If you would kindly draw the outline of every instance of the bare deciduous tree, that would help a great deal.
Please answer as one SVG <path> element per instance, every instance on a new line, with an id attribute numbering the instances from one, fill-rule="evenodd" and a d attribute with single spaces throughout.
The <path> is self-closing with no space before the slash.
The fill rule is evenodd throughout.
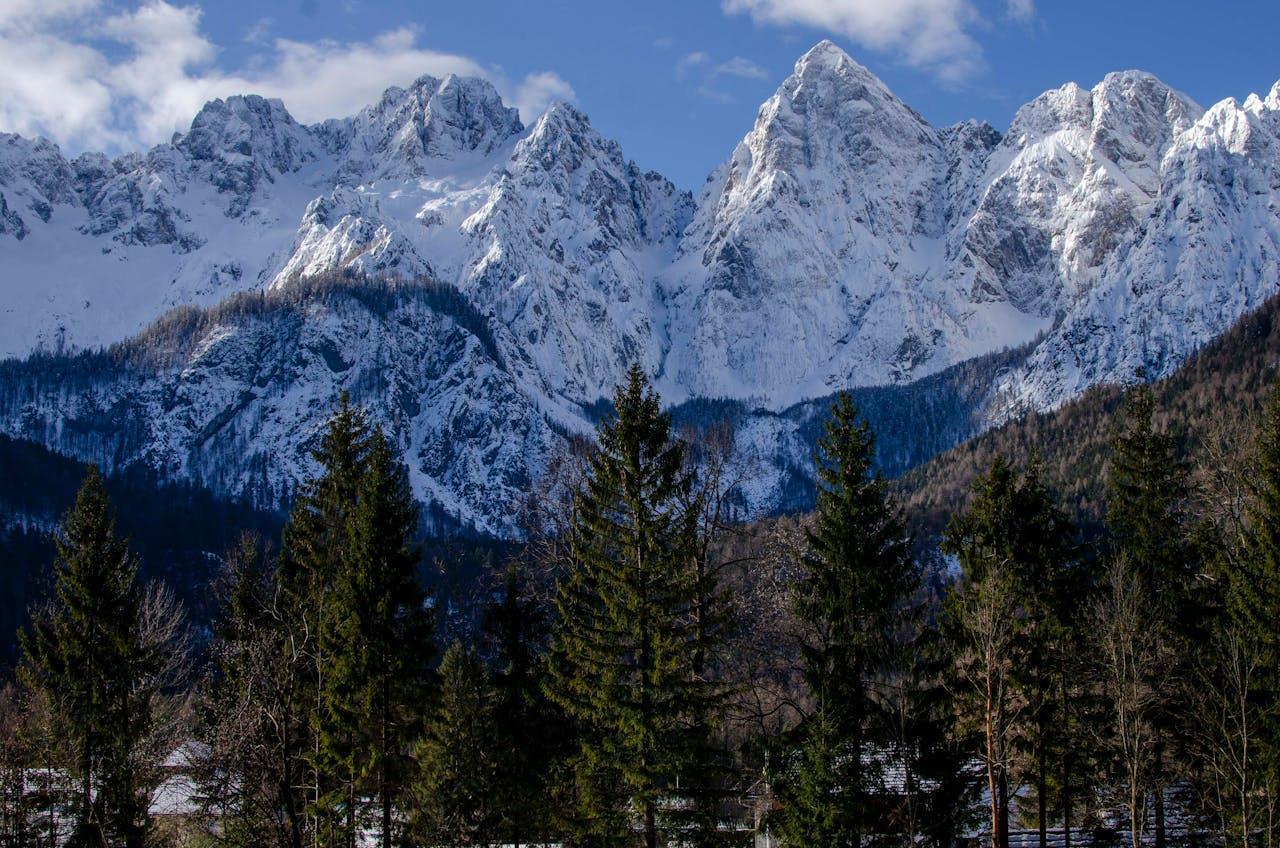
<path id="1" fill-rule="evenodd" d="M 1123 558 L 1117 558 L 1109 567 L 1104 594 L 1094 606 L 1093 621 L 1098 663 L 1098 681 L 1108 704 L 1110 715 L 1102 742 L 1113 754 L 1120 769 L 1132 848 L 1140 848 L 1146 828 L 1150 792 L 1159 788 L 1153 784 L 1157 739 L 1156 715 L 1167 680 L 1166 646 L 1162 644 L 1160 629 L 1154 626 L 1154 602 L 1141 577 Z"/>

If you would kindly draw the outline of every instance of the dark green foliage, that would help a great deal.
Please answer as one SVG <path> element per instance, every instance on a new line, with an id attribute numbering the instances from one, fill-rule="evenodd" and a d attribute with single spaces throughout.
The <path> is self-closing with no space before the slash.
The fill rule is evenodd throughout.
<path id="1" fill-rule="evenodd" d="M 197 774 L 205 801 L 208 829 L 223 844 L 234 846 L 278 845 L 301 848 L 308 834 L 303 813 L 308 798 L 299 786 L 308 704 L 300 702 L 303 665 L 292 645 L 279 604 L 275 567 L 260 539 L 246 533 L 225 558 L 224 571 L 216 587 L 222 606 L 211 651 L 212 666 L 206 686 L 199 733 L 208 749 Z"/>
<path id="2" fill-rule="evenodd" d="M 1238 565 L 1228 573 L 1227 610 L 1229 617 L 1248 634 L 1259 652 L 1270 692 L 1280 698 L 1280 390 L 1273 389 L 1267 403 L 1257 440 L 1257 469 L 1252 484 L 1252 498 L 1248 512 L 1248 533 L 1240 556 L 1236 558 Z M 1280 744 L 1280 734 L 1273 741 Z"/>
<path id="3" fill-rule="evenodd" d="M 304 741 L 309 772 L 309 808 L 316 839 L 327 845 L 346 845 L 354 839 L 356 810 L 351 802 L 355 795 L 354 729 L 349 722 L 336 718 L 326 702 L 339 694 L 328 679 L 335 659 L 329 652 L 341 639 L 338 629 L 347 623 L 342 609 L 331 609 L 348 542 L 349 523 L 355 508 L 368 445 L 368 426 L 363 411 L 351 405 L 346 395 L 330 420 L 315 456 L 323 472 L 305 483 L 285 528 L 278 576 L 287 632 L 308 667 L 302 673 L 300 701 L 311 701 L 308 712 L 309 738 Z"/>
<path id="4" fill-rule="evenodd" d="M 500 820 L 502 842 L 517 846 L 544 838 L 552 824 L 553 788 L 551 777 L 556 762 L 568 753 L 569 724 L 559 709 L 545 694 L 547 644 L 550 633 L 549 613 L 527 585 L 522 560 L 511 561 L 502 579 L 501 595 L 485 610 L 484 631 L 494 670 L 492 683 L 496 699 L 494 712 L 495 736 L 493 742 L 503 764 L 497 775 L 494 801 Z"/>
<path id="5" fill-rule="evenodd" d="M 693 480 L 686 467 L 685 446 L 673 440 L 669 421 L 641 371 L 635 366 L 614 397 L 617 418 L 599 427 L 599 451 L 592 457 L 586 480 L 575 499 L 571 541 L 572 558 L 558 591 L 559 630 L 555 637 L 548 691 L 577 724 L 580 748 L 574 767 L 579 837 L 599 846 L 629 843 L 631 814 L 640 819 L 647 846 L 656 846 L 659 832 L 673 817 L 663 804 L 708 742 L 704 724 L 714 712 L 718 691 L 692 673 L 694 657 L 705 649 L 689 611 L 692 583 L 690 564 L 695 553 L 697 510 L 688 508 Z"/>
<path id="6" fill-rule="evenodd" d="M 1108 491 L 1107 522 L 1113 552 L 1136 577 L 1152 604 L 1149 626 L 1165 653 L 1157 668 L 1150 669 L 1150 682 L 1155 698 L 1151 777 L 1153 785 L 1154 838 L 1157 848 L 1163 848 L 1166 838 L 1165 791 L 1176 779 L 1187 758 L 1182 750 L 1189 729 L 1187 695 L 1178 682 L 1188 678 L 1195 648 L 1206 639 L 1206 595 L 1195 590 L 1201 564 L 1191 525 L 1189 467 L 1183 460 L 1175 437 L 1155 427 L 1155 397 L 1150 387 L 1140 386 L 1127 396 L 1122 428 L 1115 439 L 1107 476 Z"/>
<path id="7" fill-rule="evenodd" d="M 425 700 L 432 654 L 431 617 L 415 575 L 419 555 L 414 541 L 418 518 L 405 469 L 380 431 L 374 431 L 363 459 L 356 503 L 348 518 L 345 544 L 321 620 L 320 649 L 327 662 L 321 691 L 320 750 L 339 774 L 347 773 L 349 799 L 352 786 L 378 797 L 380 817 L 377 828 L 385 847 L 394 842 L 392 805 L 407 772 L 406 752 L 414 729 L 413 710 Z"/>
<path id="8" fill-rule="evenodd" d="M 148 723 L 147 702 L 137 697 L 135 676 L 138 672 L 137 629 L 142 596 L 136 583 L 136 563 L 125 541 L 116 535 L 111 507 L 98 472 L 91 468 L 72 508 L 64 521 L 57 542 L 55 597 L 48 609 L 36 618 L 29 638 L 23 640 L 24 656 L 22 672 L 30 687 L 49 693 L 57 721 L 71 739 L 75 773 L 82 785 L 74 841 L 85 846 L 118 839 L 131 846 L 141 845 L 148 819 L 132 757 Z"/>
<path id="9" fill-rule="evenodd" d="M 134 470 L 104 479 L 102 484 L 116 509 L 118 533 L 128 538 L 137 557 L 140 581 L 163 580 L 182 601 L 196 622 L 207 623 L 214 614 L 207 589 L 216 576 L 208 552 L 228 549 L 242 530 L 273 538 L 280 530 L 281 516 L 213 495 L 207 490 L 191 484 L 161 484 L 154 475 Z M 86 473 L 86 465 L 27 442 L 0 435 L 0 515 L 9 518 L 7 529 L 0 531 L 0 670 L 11 669 L 17 658 L 16 632 L 27 623 L 27 609 L 42 604 L 53 588 L 47 578 L 48 564 L 56 554 L 54 539 L 49 529 L 70 509 Z"/>
<path id="10" fill-rule="evenodd" d="M 456 643 L 445 653 L 440 670 L 440 691 L 437 705 L 430 713 L 425 732 L 417 747 L 418 776 L 409 793 L 412 804 L 410 831 L 416 844 L 454 848 L 469 848 L 494 842 L 499 830 L 500 769 L 508 766 L 499 762 L 497 699 L 478 654 Z"/>
<path id="11" fill-rule="evenodd" d="M 1133 390 L 1126 401 L 1123 425 L 1114 442 L 1107 475 L 1108 491 L 1107 525 L 1112 545 L 1127 558 L 1143 581 L 1147 590 L 1171 618 L 1184 612 L 1188 585 L 1194 575 L 1195 564 L 1189 552 L 1189 468 L 1181 456 L 1176 440 L 1169 434 L 1156 430 L 1154 425 L 1155 399 L 1151 390 L 1144 386 Z"/>
<path id="12" fill-rule="evenodd" d="M 801 743 L 797 759 L 782 783 L 783 810 L 780 831 L 789 844 L 855 846 L 875 827 L 866 797 L 876 779 L 871 762 L 863 755 L 874 716 L 873 683 L 886 672 L 907 602 L 919 583 L 903 524 L 886 497 L 885 484 L 873 470 L 874 440 L 868 425 L 860 420 L 848 394 L 838 397 L 824 437 L 819 441 L 817 510 L 802 576 L 796 590 L 796 613 L 807 635 L 802 648 L 805 678 L 815 703 L 815 712 L 800 729 Z"/>

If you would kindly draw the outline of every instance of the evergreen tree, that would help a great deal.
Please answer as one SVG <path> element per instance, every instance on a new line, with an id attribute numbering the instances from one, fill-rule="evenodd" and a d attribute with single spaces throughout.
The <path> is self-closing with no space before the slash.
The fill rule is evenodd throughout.
<path id="1" fill-rule="evenodd" d="M 544 695 L 546 642 L 548 635 L 547 615 L 535 598 L 527 595 L 522 562 L 516 558 L 505 571 L 500 595 L 485 612 L 484 629 L 493 658 L 496 701 L 494 720 L 504 768 L 498 773 L 496 794 L 501 820 L 503 841 L 518 848 L 543 833 L 550 821 L 548 813 L 550 802 L 548 777 L 568 731 L 557 707 Z"/>
<path id="2" fill-rule="evenodd" d="M 1074 646 L 1070 630 L 1084 608 L 1086 583 L 1082 578 L 1083 570 L 1073 562 L 1072 529 L 1064 513 L 1058 507 L 1041 479 L 1038 465 L 1033 461 L 1023 474 L 1017 488 L 1017 552 L 1015 576 L 1025 609 L 1023 659 L 1016 671 L 1015 681 L 1026 697 L 1027 706 L 1020 735 L 1034 786 L 1037 805 L 1038 842 L 1041 848 L 1047 846 L 1051 790 L 1062 789 L 1063 823 L 1069 822 L 1070 786 L 1068 782 L 1059 787 L 1055 776 L 1063 773 L 1053 761 L 1058 755 L 1068 755 L 1076 742 L 1062 733 L 1069 724 L 1065 689 L 1072 666 Z"/>
<path id="3" fill-rule="evenodd" d="M 363 788 L 378 797 L 382 845 L 386 848 L 393 843 L 393 802 L 405 774 L 413 707 L 425 701 L 432 652 L 431 619 L 415 573 L 419 555 L 414 541 L 419 519 L 405 469 L 379 429 L 370 438 L 356 491 L 357 501 L 347 517 L 347 536 L 321 620 L 319 647 L 328 664 L 322 687 L 319 749 L 322 761 L 342 776 L 349 829 L 356 823 Z"/>
<path id="4" fill-rule="evenodd" d="M 1010 785 L 1015 758 L 1015 743 L 1027 702 L 1017 670 L 1026 662 L 1033 624 L 1028 613 L 1026 579 L 1040 561 L 1043 521 L 1028 521 L 1043 507 L 1038 484 L 1021 485 L 1016 472 L 1003 458 L 996 458 L 987 474 L 975 481 L 970 507 L 952 520 L 943 541 L 942 551 L 958 558 L 962 574 L 946 602 L 946 625 L 954 642 L 958 676 L 966 687 L 968 707 L 960 713 L 963 725 L 983 739 L 981 757 L 986 768 L 990 810 L 991 845 L 995 848 L 1008 848 Z"/>
<path id="5" fill-rule="evenodd" d="M 126 541 L 115 535 L 113 514 L 98 470 L 91 467 L 56 540 L 55 599 L 44 615 L 37 616 L 32 632 L 24 641 L 23 675 L 30 686 L 48 692 L 58 723 L 70 737 L 75 754 L 74 770 L 81 787 L 73 845 L 95 846 L 121 840 L 131 847 L 143 844 L 147 813 L 131 758 L 147 722 L 146 702 L 138 702 L 135 690 L 136 634 L 142 596 L 136 582 L 137 566 Z"/>
<path id="6" fill-rule="evenodd" d="M 1154 848 L 1165 848 L 1166 838 L 1164 793 L 1176 775 L 1172 748 L 1181 741 L 1180 717 L 1186 708 L 1173 681 L 1185 679 L 1193 645 L 1204 642 L 1206 611 L 1197 601 L 1193 589 L 1199 565 L 1189 519 L 1189 473 L 1172 435 L 1155 430 L 1155 397 L 1149 385 L 1132 389 L 1126 400 L 1124 427 L 1115 439 L 1109 464 L 1107 522 L 1115 556 L 1124 558 L 1155 605 L 1152 624 L 1168 650 L 1175 669 L 1160 669 L 1163 682 L 1155 694 L 1159 702 L 1155 712 L 1155 762 L 1152 768 L 1155 825 Z"/>
<path id="7" fill-rule="evenodd" d="M 308 837 L 304 815 L 306 798 L 299 789 L 302 729 L 306 725 L 308 704 L 299 702 L 302 665 L 292 650 L 279 603 L 276 569 L 260 539 L 245 533 L 225 558 L 224 571 L 216 586 L 219 604 L 211 649 L 212 669 L 206 686 L 200 736 L 209 749 L 198 772 L 211 830 L 226 845 L 247 847 L 268 844 L 302 848 Z"/>
<path id="8" fill-rule="evenodd" d="M 329 597 L 336 582 L 348 542 L 349 520 L 354 511 L 369 446 L 369 429 L 364 411 L 352 405 L 345 392 L 313 456 L 322 472 L 303 483 L 284 532 L 278 577 L 287 634 L 283 649 L 306 664 L 299 674 L 298 703 L 308 703 L 306 727 L 298 727 L 298 738 L 289 742 L 290 757 L 298 756 L 297 771 L 307 773 L 309 829 L 313 839 L 328 845 L 350 845 L 355 836 L 351 799 L 353 768 L 336 749 L 342 743 L 352 750 L 347 727 L 331 727 L 322 697 L 333 690 L 326 681 L 332 661 L 325 651 L 332 641 L 318 638 L 326 622 L 331 628 L 339 618 L 328 611 Z M 347 814 L 342 816 L 339 806 L 345 806 Z"/>
<path id="9" fill-rule="evenodd" d="M 1273 389 L 1266 404 L 1264 416 L 1257 438 L 1257 465 L 1251 501 L 1248 512 L 1249 530 L 1238 568 L 1228 575 L 1227 612 L 1249 637 L 1260 657 L 1268 692 L 1275 696 L 1272 702 L 1280 704 L 1280 389 Z M 1275 727 L 1274 743 L 1280 744 L 1280 724 Z M 1274 713 L 1271 720 L 1280 721 L 1280 713 Z"/>
<path id="10" fill-rule="evenodd" d="M 494 693 L 478 655 L 456 643 L 445 654 L 440 669 L 440 690 L 438 703 L 429 718 L 424 736 L 417 746 L 418 776 L 410 791 L 412 806 L 410 828 L 417 844 L 455 848 L 471 848 L 492 843 L 497 833 L 498 813 L 495 807 L 499 770 Z"/>
<path id="11" fill-rule="evenodd" d="M 797 845 L 857 846 L 874 825 L 866 794 L 873 783 L 868 760 L 863 756 L 874 715 L 873 683 L 885 673 L 906 603 L 919 583 L 903 523 L 887 499 L 883 481 L 873 469 L 875 439 L 847 393 L 842 393 L 832 408 L 832 417 L 819 444 L 817 509 L 803 575 L 796 590 L 796 614 L 809 631 L 802 648 L 805 679 L 814 700 L 815 712 L 801 728 L 802 742 L 796 762 L 782 788 L 784 807 L 781 828 L 784 840 Z"/>
<path id="12" fill-rule="evenodd" d="M 1258 831 L 1268 845 L 1278 827 L 1257 808 L 1276 804 L 1280 783 L 1280 389 L 1271 389 L 1256 440 L 1256 464 L 1247 512 L 1248 526 L 1240 549 L 1222 558 L 1226 586 L 1225 611 L 1215 637 L 1207 688 L 1226 702 L 1226 709 L 1213 710 L 1219 720 L 1199 723 L 1220 729 L 1217 749 L 1230 755 L 1230 768 L 1222 769 L 1235 777 L 1237 811 L 1232 824 L 1245 848 Z"/>
<path id="13" fill-rule="evenodd" d="M 704 723 L 714 714 L 719 692 L 691 672 L 694 656 L 707 650 L 688 611 L 693 592 L 689 562 L 694 553 L 697 513 L 687 507 L 693 480 L 686 466 L 685 446 L 672 438 L 670 421 L 639 367 L 633 367 L 615 395 L 616 419 L 603 424 L 598 432 L 599 450 L 591 459 L 586 481 L 577 494 L 571 538 L 572 558 L 556 597 L 560 628 L 555 638 L 548 692 L 578 725 L 580 748 L 574 766 L 581 836 L 599 845 L 624 845 L 630 840 L 629 804 L 641 820 L 646 848 L 657 848 L 660 829 L 673 818 L 659 803 L 674 794 L 680 777 L 703 760 L 703 747 L 709 743 Z M 696 840 L 709 835 L 683 831 L 682 836 Z"/>

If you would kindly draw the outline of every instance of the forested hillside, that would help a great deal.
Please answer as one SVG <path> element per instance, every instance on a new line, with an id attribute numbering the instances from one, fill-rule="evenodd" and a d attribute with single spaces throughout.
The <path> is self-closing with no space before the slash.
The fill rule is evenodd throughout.
<path id="1" fill-rule="evenodd" d="M 1095 528 L 1104 515 L 1104 488 L 1109 444 L 1118 430 L 1125 389 L 1114 385 L 1097 386 L 1054 411 L 1016 419 L 963 443 L 902 475 L 892 486 L 915 524 L 926 534 L 940 534 L 947 517 L 965 502 L 973 480 L 988 469 L 994 457 L 1038 458 L 1045 481 L 1074 520 L 1085 529 Z M 1241 459 L 1280 360 L 1280 299 L 1279 295 L 1239 321 L 1231 330 L 1203 347 L 1172 375 L 1153 383 L 1157 426 L 1171 430 L 1184 454 L 1205 478 L 1222 469 L 1223 458 Z"/>

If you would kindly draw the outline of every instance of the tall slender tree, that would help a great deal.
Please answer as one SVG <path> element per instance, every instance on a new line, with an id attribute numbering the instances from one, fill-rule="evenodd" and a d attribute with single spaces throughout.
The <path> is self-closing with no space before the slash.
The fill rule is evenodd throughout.
<path id="1" fill-rule="evenodd" d="M 497 776 L 496 795 L 504 842 L 517 848 L 543 834 L 550 821 L 550 776 L 554 760 L 560 754 L 566 728 L 561 712 L 543 693 L 549 621 L 547 611 L 527 585 L 523 557 L 511 561 L 503 575 L 499 597 L 485 611 L 484 630 L 494 669 L 493 686 L 496 696 L 494 715 L 498 748 L 505 766 Z"/>
<path id="2" fill-rule="evenodd" d="M 957 672 L 970 691 L 973 708 L 964 716 L 983 739 L 982 758 L 986 766 L 991 809 L 992 848 L 1006 848 L 1008 840 L 1010 779 L 1019 759 L 1018 740 L 1029 739 L 1039 804 L 1040 839 L 1047 837 L 1050 734 L 1056 699 L 1055 673 L 1063 638 L 1057 621 L 1067 607 L 1070 540 L 1069 525 L 1048 494 L 1034 467 L 1020 475 L 1006 460 L 997 457 L 987 474 L 975 481 L 973 497 L 968 509 L 954 518 L 944 537 L 943 551 L 957 557 L 963 574 L 948 600 L 946 621 L 956 645 Z"/>
<path id="3" fill-rule="evenodd" d="M 130 758 L 147 725 L 146 703 L 136 700 L 135 659 L 142 594 L 136 581 L 137 565 L 126 541 L 115 534 L 114 517 L 99 471 L 91 467 L 56 539 L 55 596 L 52 605 L 36 618 L 31 634 L 23 640 L 23 675 L 30 686 L 47 692 L 57 719 L 72 741 L 75 757 L 73 768 L 80 781 L 79 811 L 72 843 L 78 845 L 100 845 L 120 839 L 130 846 L 142 845 L 147 815 Z"/>
<path id="4" fill-rule="evenodd" d="M 1114 440 L 1108 474 L 1107 528 L 1111 536 L 1114 556 L 1123 557 L 1155 605 L 1149 625 L 1157 630 L 1177 673 L 1168 675 L 1161 668 L 1162 684 L 1154 693 L 1157 703 L 1154 712 L 1154 762 L 1151 768 L 1155 848 L 1166 848 L 1165 793 L 1177 774 L 1173 751 L 1184 732 L 1179 718 L 1186 712 L 1181 690 L 1172 682 L 1186 678 L 1193 644 L 1204 641 L 1205 612 L 1193 592 L 1199 565 L 1189 515 L 1189 473 L 1173 435 L 1155 429 L 1155 396 L 1149 385 L 1133 388 L 1126 399 L 1123 427 Z"/>
<path id="5" fill-rule="evenodd" d="M 919 582 L 904 526 L 887 497 L 884 482 L 874 470 L 874 437 L 846 392 L 835 403 L 816 457 L 819 479 L 815 525 L 808 538 L 809 551 L 796 593 L 796 615 L 805 626 L 802 650 L 805 678 L 816 707 L 802 726 L 800 744 L 790 779 L 783 782 L 784 809 L 780 830 L 785 842 L 809 845 L 858 846 L 874 826 L 866 795 L 872 784 L 869 759 L 864 755 L 875 710 L 873 683 L 884 673 L 906 604 Z"/>
<path id="6" fill-rule="evenodd" d="M 313 456 L 321 472 L 303 483 L 285 528 L 278 575 L 286 637 L 283 649 L 287 655 L 299 657 L 306 667 L 301 670 L 299 700 L 309 704 L 299 766 L 308 787 L 308 831 L 314 842 L 332 846 L 352 844 L 354 828 L 350 815 L 342 815 L 338 805 L 350 797 L 351 769 L 335 764 L 334 749 L 321 741 L 344 738 L 344 730 L 330 727 L 323 701 L 330 664 L 326 641 L 320 638 L 323 622 L 335 620 L 328 610 L 330 592 L 336 582 L 348 541 L 349 521 L 355 509 L 361 478 L 369 448 L 369 428 L 364 410 L 351 404 L 345 392 Z"/>
<path id="7" fill-rule="evenodd" d="M 693 479 L 686 465 L 686 447 L 672 437 L 670 422 L 639 366 L 633 366 L 614 396 L 616 418 L 601 425 L 598 434 L 599 447 L 576 499 L 570 563 L 558 591 L 559 630 L 554 639 L 548 692 L 577 724 L 580 746 L 574 769 L 579 804 L 578 823 L 586 837 L 601 845 L 625 845 L 630 839 L 630 812 L 639 818 L 646 848 L 655 848 L 672 811 L 662 806 L 709 741 L 704 729 L 688 719 L 695 715 L 703 723 L 713 714 L 718 692 L 691 672 L 695 655 L 706 651 L 688 609 L 693 592 L 689 562 L 695 551 L 697 512 L 686 507 Z"/>
<path id="8" fill-rule="evenodd" d="M 432 619 L 415 571 L 420 557 L 415 541 L 419 519 L 406 471 L 379 428 L 370 436 L 357 491 L 357 501 L 347 518 L 347 536 L 320 628 L 320 649 L 330 666 L 321 691 L 321 753 L 346 773 L 348 815 L 360 808 L 359 798 L 367 791 L 378 798 L 379 830 L 382 846 L 389 848 L 394 840 L 393 804 L 407 771 L 408 746 L 414 729 L 413 710 L 426 700 L 433 647 L 431 640 Z"/>
<path id="9" fill-rule="evenodd" d="M 409 790 L 412 802 L 409 827 L 417 844 L 463 848 L 493 844 L 499 832 L 498 790 L 500 749 L 495 714 L 497 700 L 483 664 L 476 652 L 456 643 L 446 651 L 440 670 L 440 696 L 428 719 L 425 732 L 416 748 L 419 770 Z"/>

